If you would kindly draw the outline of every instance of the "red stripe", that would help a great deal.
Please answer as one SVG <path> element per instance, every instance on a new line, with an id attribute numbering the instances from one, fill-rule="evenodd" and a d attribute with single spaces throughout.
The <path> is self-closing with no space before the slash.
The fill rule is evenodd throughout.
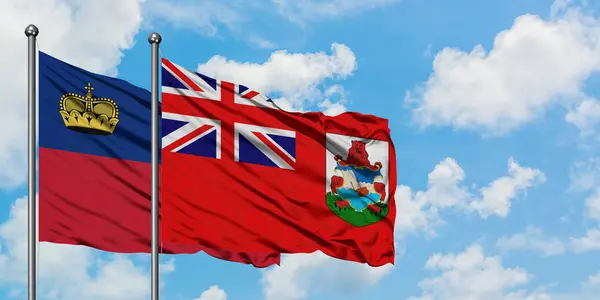
<path id="1" fill-rule="evenodd" d="M 168 60 L 164 59 L 163 58 L 162 63 L 178 77 L 186 83 L 192 90 L 200 92 L 204 92 L 204 90 L 202 89 L 195 83 L 189 78 L 180 70 L 172 63 Z"/>
<path id="2" fill-rule="evenodd" d="M 255 91 L 251 91 L 241 97 L 248 99 L 251 99 L 256 96 L 260 94 L 259 93 Z"/>
<path id="3" fill-rule="evenodd" d="M 207 112 L 213 113 L 215 118 L 219 118 L 221 123 L 221 149 L 222 159 L 227 160 L 234 161 L 235 146 L 234 129 L 234 124 L 236 117 L 236 113 L 235 108 L 240 105 L 235 104 L 235 86 L 233 83 L 225 81 L 220 81 L 220 87 L 221 97 L 220 102 L 212 101 L 202 101 L 205 102 L 213 102 L 221 106 L 215 110 L 204 110 Z M 205 109 L 203 105 L 205 104 L 202 102 L 202 109 Z"/>
<path id="4" fill-rule="evenodd" d="M 225 81 L 221 81 L 221 101 L 224 103 L 229 103 L 233 104 L 234 103 L 235 93 L 235 86 L 233 83 Z"/>
<path id="5" fill-rule="evenodd" d="M 251 132 L 257 137 L 279 156 L 289 165 L 293 167 L 294 163 L 289 157 L 289 156 L 282 151 L 261 133 L 259 132 Z"/>
<path id="6" fill-rule="evenodd" d="M 196 137 L 214 127 L 211 125 L 206 124 L 196 129 L 190 133 L 179 139 L 163 149 L 163 151 L 166 151 L 171 152 L 175 149 L 191 140 Z"/>
<path id="7" fill-rule="evenodd" d="M 120 253 L 151 253 L 150 211 L 151 175 L 149 163 L 138 162 L 40 147 L 39 152 L 39 241 L 75 245 L 83 245 L 106 251 Z M 217 258 L 242 263 L 250 263 L 260 268 L 279 263 L 279 255 L 275 253 L 243 253 L 231 252 L 198 244 L 181 244 L 168 241 L 161 241 L 161 253 L 174 254 L 190 254 L 202 251 Z M 86 170 L 88 176 L 81 176 L 75 170 Z M 89 194 L 90 190 L 99 191 Z M 80 201 L 85 194 L 85 201 Z"/>

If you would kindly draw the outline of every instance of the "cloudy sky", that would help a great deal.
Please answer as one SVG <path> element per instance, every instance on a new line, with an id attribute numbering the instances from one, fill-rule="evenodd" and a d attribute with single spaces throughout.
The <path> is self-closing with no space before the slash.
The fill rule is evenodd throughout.
<path id="1" fill-rule="evenodd" d="M 461 0 L 211 0 L 0 0 L 0 203 L 0 299 L 21 298 L 26 295 L 26 120 L 26 39 L 22 31 L 30 23 L 38 24 L 40 50 L 94 72 L 117 76 L 143 87 L 150 86 L 148 33 L 156 30 L 162 34 L 161 54 L 179 64 L 222 79 L 234 80 L 270 95 L 286 108 L 335 114 L 346 110 L 378 115 L 389 119 L 398 159 L 397 219 L 396 223 L 397 265 L 377 268 L 335 260 L 319 253 L 284 256 L 281 267 L 262 269 L 221 261 L 204 255 L 162 256 L 162 299 L 177 300 L 339 300 L 392 299 L 493 300 L 592 299 L 600 293 L 600 142 L 600 6 L 591 1 L 549 0 Z M 82 247 L 41 244 L 39 278 L 41 299 L 114 300 L 149 299 L 149 257 L 145 255 L 115 255 Z"/>

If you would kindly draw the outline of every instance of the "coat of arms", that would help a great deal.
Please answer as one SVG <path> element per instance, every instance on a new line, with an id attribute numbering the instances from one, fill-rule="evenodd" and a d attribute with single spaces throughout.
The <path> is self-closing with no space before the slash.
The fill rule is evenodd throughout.
<path id="1" fill-rule="evenodd" d="M 389 211 L 386 184 L 387 180 L 382 171 L 384 167 L 381 161 L 370 161 L 366 141 L 358 139 L 350 139 L 350 149 L 344 149 L 343 153 L 334 153 L 335 149 L 341 150 L 339 146 L 327 147 L 335 163 L 333 170 L 328 170 L 328 185 L 326 197 L 326 202 L 331 211 L 344 220 L 355 226 L 366 226 L 377 222 L 386 217 Z M 387 163 L 387 153 L 381 153 L 383 157 L 378 157 Z M 383 145 L 386 150 L 388 145 Z M 330 162 L 327 167 L 332 167 Z"/>

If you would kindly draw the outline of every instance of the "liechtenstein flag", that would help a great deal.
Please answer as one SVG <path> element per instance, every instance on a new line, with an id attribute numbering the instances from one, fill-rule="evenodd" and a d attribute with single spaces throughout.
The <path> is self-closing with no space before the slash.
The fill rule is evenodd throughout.
<path id="1" fill-rule="evenodd" d="M 122 80 L 92 73 L 59 60 L 40 51 L 39 59 L 39 241 L 87 246 L 107 251 L 123 253 L 150 252 L 151 236 L 151 203 L 150 199 L 151 181 L 151 95 L 148 91 Z M 279 263 L 279 255 L 275 253 L 243 253 L 222 251 L 200 245 L 183 245 L 161 242 L 162 253 L 192 253 L 204 251 L 215 257 L 232 261 L 253 264 L 259 268 Z"/>

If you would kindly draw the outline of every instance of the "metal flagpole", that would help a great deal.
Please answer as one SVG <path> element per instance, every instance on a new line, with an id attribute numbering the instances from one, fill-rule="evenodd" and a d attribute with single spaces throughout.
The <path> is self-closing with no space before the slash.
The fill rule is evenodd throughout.
<path id="1" fill-rule="evenodd" d="M 36 45 L 36 40 L 39 30 L 35 25 L 31 24 L 25 28 L 25 34 L 28 39 L 28 135 L 28 300 L 36 300 L 37 258 L 36 260 L 37 248 L 36 196 L 36 120 L 36 61 L 37 52 Z"/>
<path id="2" fill-rule="evenodd" d="M 159 63 L 159 45 L 162 40 L 161 36 L 155 32 L 150 35 L 148 40 L 151 45 L 151 111 L 152 115 L 151 120 L 151 124 L 152 128 L 151 132 L 152 136 L 151 150 L 152 176 L 152 188 L 151 199 L 152 207 L 151 211 L 152 219 L 151 261 L 151 300 L 159 300 L 159 204 L 158 183 L 159 167 L 158 163 L 159 155 L 159 144 L 160 140 L 159 133 L 159 116 L 158 101 L 159 85 L 158 81 Z"/>

